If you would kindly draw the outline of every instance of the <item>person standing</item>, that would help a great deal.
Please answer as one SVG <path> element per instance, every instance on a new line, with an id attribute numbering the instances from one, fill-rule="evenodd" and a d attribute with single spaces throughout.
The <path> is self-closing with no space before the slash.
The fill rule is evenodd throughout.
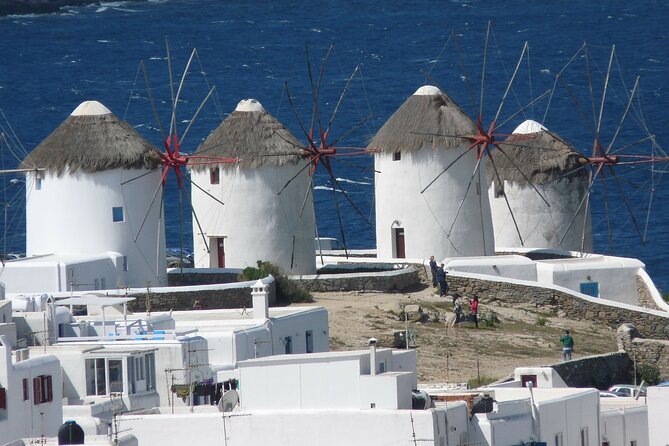
<path id="1" fill-rule="evenodd" d="M 437 279 L 436 275 L 437 271 L 437 264 L 433 255 L 432 257 L 431 255 L 429 263 L 431 271 L 433 288 L 437 286 Z"/>
<path id="2" fill-rule="evenodd" d="M 574 341 L 570 334 L 569 330 L 565 330 L 565 334 L 560 338 L 560 342 L 561 342 L 563 346 L 563 350 L 562 352 L 564 361 L 568 361 L 571 360 L 572 353 L 574 344 Z"/>
<path id="3" fill-rule="evenodd" d="M 460 304 L 459 300 L 456 296 L 454 299 L 454 312 L 455 316 L 454 325 L 460 326 L 458 325 L 460 324 L 462 317 L 462 308 Z"/>
<path id="4" fill-rule="evenodd" d="M 471 302 L 470 300 L 470 307 L 471 315 L 475 324 L 476 328 L 478 328 L 478 318 L 477 314 L 478 314 L 479 299 L 476 295 Z"/>
<path id="5" fill-rule="evenodd" d="M 446 282 L 446 277 L 445 279 L 446 274 L 444 268 L 444 263 L 440 263 L 442 264 L 437 268 L 436 275 L 440 290 L 440 295 L 441 297 L 445 296 L 448 290 L 448 286 Z"/>

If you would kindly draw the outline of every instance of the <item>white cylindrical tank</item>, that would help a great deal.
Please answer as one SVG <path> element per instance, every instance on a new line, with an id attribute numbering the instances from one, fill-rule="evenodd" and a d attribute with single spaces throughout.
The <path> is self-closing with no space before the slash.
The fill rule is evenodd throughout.
<path id="1" fill-rule="evenodd" d="M 193 155 L 190 162 L 192 189 L 194 254 L 196 267 L 255 267 L 258 260 L 270 261 L 287 274 L 314 274 L 316 269 L 314 240 L 315 226 L 311 179 L 306 165 L 309 161 L 296 138 L 255 100 L 247 99 L 240 102 L 234 112 L 213 131 Z M 217 162 L 221 157 L 239 159 L 236 163 Z"/>
<path id="2" fill-rule="evenodd" d="M 156 149 L 128 124 L 120 120 L 98 101 L 88 101 L 83 103 L 50 135 L 35 148 L 22 163 L 22 168 L 39 169 L 26 174 L 26 233 L 27 255 L 54 254 L 88 255 L 115 252 L 124 255 L 117 283 L 106 284 L 106 288 L 125 287 L 164 286 L 166 282 L 164 221 L 161 203 L 162 196 L 160 156 Z"/>
<path id="3" fill-rule="evenodd" d="M 438 135 L 464 136 L 476 134 L 475 125 L 449 97 L 433 86 L 423 86 L 394 113 L 377 133 L 368 148 L 375 151 L 375 172 L 376 222 L 377 256 L 381 258 L 424 258 L 434 255 L 439 259 L 456 256 L 490 255 L 495 252 L 489 203 L 486 195 L 487 185 L 484 158 L 476 172 L 477 152 L 469 149 L 469 143 L 463 139 Z M 422 193 L 425 188 L 437 177 L 439 178 Z"/>
<path id="4" fill-rule="evenodd" d="M 496 152 L 494 158 L 497 175 L 489 162 L 487 167 L 490 184 L 489 191 L 497 251 L 509 248 L 554 248 L 571 251 L 592 252 L 592 238 L 590 210 L 586 197 L 589 182 L 587 169 L 583 168 L 584 158 L 560 138 L 535 121 L 527 120 L 518 126 L 510 137 L 500 146 L 504 153 Z M 518 226 L 517 231 L 510 212 L 512 212 Z"/>

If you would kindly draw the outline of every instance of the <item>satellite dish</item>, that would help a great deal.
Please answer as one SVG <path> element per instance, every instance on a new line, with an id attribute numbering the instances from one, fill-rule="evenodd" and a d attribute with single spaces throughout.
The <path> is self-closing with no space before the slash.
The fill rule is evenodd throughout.
<path id="1" fill-rule="evenodd" d="M 221 412 L 228 412 L 232 411 L 239 401 L 239 396 L 237 390 L 231 389 L 223 394 L 218 404 L 218 410 Z"/>

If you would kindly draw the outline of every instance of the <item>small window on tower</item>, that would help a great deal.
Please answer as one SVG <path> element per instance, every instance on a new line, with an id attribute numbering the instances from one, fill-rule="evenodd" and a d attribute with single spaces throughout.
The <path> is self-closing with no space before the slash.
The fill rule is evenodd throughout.
<path id="1" fill-rule="evenodd" d="M 393 161 L 397 161 L 401 160 L 401 152 L 399 151 L 393 153 Z"/>
<path id="2" fill-rule="evenodd" d="M 219 184 L 220 182 L 220 171 L 218 167 L 216 167 L 210 169 L 210 184 Z"/>
<path id="3" fill-rule="evenodd" d="M 114 207 L 113 206 L 112 211 L 113 222 L 120 222 L 124 221 L 124 218 L 123 207 Z"/>
<path id="4" fill-rule="evenodd" d="M 35 180 L 35 190 L 41 190 L 42 186 L 42 178 L 38 175 Z"/>

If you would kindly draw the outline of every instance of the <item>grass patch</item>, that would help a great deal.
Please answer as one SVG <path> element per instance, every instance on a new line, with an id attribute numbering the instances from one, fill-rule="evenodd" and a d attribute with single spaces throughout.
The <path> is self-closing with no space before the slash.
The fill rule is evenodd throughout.
<path id="1" fill-rule="evenodd" d="M 474 378 L 469 379 L 467 383 L 468 389 L 472 389 L 480 387 L 485 386 L 494 382 L 499 378 L 483 375 L 482 376 Z"/>

